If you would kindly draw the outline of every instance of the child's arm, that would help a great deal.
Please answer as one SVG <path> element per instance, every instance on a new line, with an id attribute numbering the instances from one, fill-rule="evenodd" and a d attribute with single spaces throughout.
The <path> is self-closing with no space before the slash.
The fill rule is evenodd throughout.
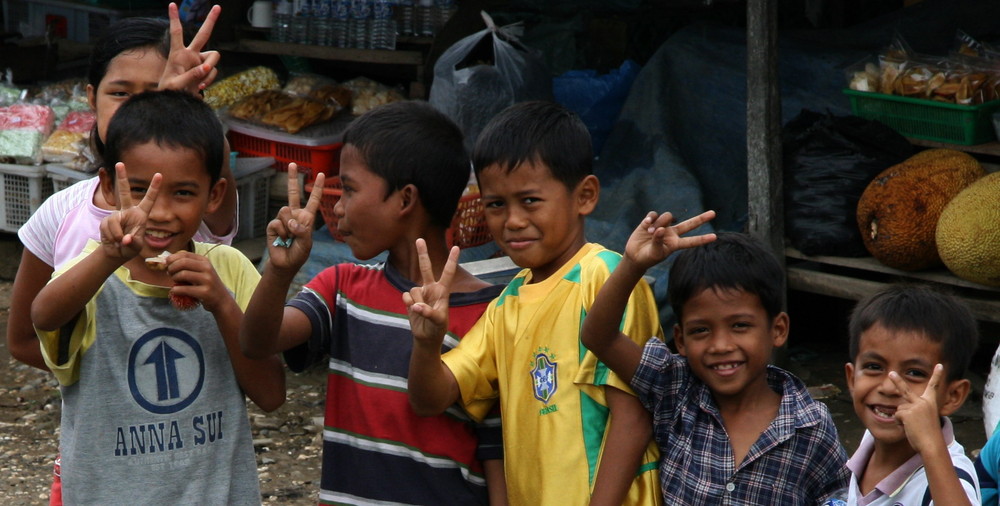
<path id="1" fill-rule="evenodd" d="M 627 336 L 619 331 L 619 325 L 630 295 L 646 270 L 678 250 L 703 245 L 715 240 L 715 233 L 685 238 L 680 236 L 715 218 L 715 211 L 708 211 L 671 227 L 673 218 L 669 212 L 658 216 L 656 212 L 649 212 L 629 238 L 621 261 L 599 292 L 582 326 L 582 343 L 614 371 L 623 381 L 630 382 L 640 361 L 642 350 Z"/>
<path id="2" fill-rule="evenodd" d="M 505 477 L 504 462 L 501 458 L 482 461 L 488 494 L 489 506 L 507 506 L 508 502 L 507 490 Z"/>
<path id="3" fill-rule="evenodd" d="M 430 416 L 439 414 L 457 401 L 460 395 L 458 383 L 451 371 L 441 360 L 441 348 L 448 325 L 449 318 L 448 314 L 451 283 L 457 268 L 459 250 L 457 246 L 451 249 L 440 279 L 435 282 L 425 241 L 417 238 L 416 245 L 423 286 L 415 287 L 403 295 L 403 301 L 408 306 L 409 319 L 414 340 L 410 363 L 408 385 L 410 403 L 417 415 Z"/>
<path id="4" fill-rule="evenodd" d="M 289 204 L 280 210 L 276 219 L 272 220 L 267 227 L 268 260 L 261 277 L 248 305 L 239 334 L 239 342 L 245 356 L 256 358 L 264 358 L 307 341 L 312 331 L 312 325 L 306 316 L 298 309 L 284 306 L 292 280 L 301 267 L 308 259 L 311 250 L 313 225 L 323 192 L 325 174 L 318 174 L 305 208 L 300 208 L 300 195 L 296 163 L 288 166 L 288 188 Z"/>
<path id="5" fill-rule="evenodd" d="M 939 387 L 943 380 L 943 366 L 937 363 L 922 395 L 918 396 L 911 391 L 905 381 L 894 371 L 889 373 L 890 378 L 901 394 L 904 402 L 896 409 L 895 418 L 902 425 L 910 445 L 921 455 L 925 468 L 932 500 L 937 505 L 971 505 L 969 498 L 958 477 L 942 434 L 936 397 Z"/>
<path id="6" fill-rule="evenodd" d="M 171 254 L 166 260 L 168 272 L 176 285 L 170 289 L 172 297 L 178 295 L 192 297 L 200 301 L 203 307 L 213 315 L 224 342 L 238 383 L 247 396 L 263 410 L 269 412 L 281 406 L 285 400 L 285 379 L 283 365 L 276 353 L 257 360 L 244 356 L 239 345 L 239 333 L 243 312 L 220 278 L 211 263 L 206 257 L 186 251 Z"/>
<path id="7" fill-rule="evenodd" d="M 652 436 L 652 422 L 650 414 L 641 404 L 637 398 L 614 387 L 606 386 L 604 390 L 608 406 L 611 412 L 608 432 L 590 504 L 592 506 L 606 505 L 615 506 L 622 505 L 642 461 L 642 457 Z"/>
<path id="8" fill-rule="evenodd" d="M 155 174 L 147 191 L 137 206 L 133 204 L 131 188 L 125 165 L 119 161 L 116 166 L 118 201 L 118 210 L 103 219 L 100 226 L 101 247 L 46 285 L 35 298 L 31 306 L 31 319 L 35 328 L 44 331 L 54 331 L 75 319 L 112 273 L 127 261 L 140 253 L 144 243 L 143 236 L 147 217 L 157 197 L 162 175 Z"/>

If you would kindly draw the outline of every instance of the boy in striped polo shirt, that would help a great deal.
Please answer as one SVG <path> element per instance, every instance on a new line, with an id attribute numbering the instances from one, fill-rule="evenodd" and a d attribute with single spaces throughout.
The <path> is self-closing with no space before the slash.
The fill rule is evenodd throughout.
<path id="1" fill-rule="evenodd" d="M 285 298 L 292 279 L 310 255 L 313 214 L 286 206 L 268 226 L 269 257 L 260 282 L 247 310 L 240 336 L 245 353 L 253 357 L 283 351 L 289 368 L 299 371 L 324 354 L 329 357 L 320 504 L 394 504 L 451 505 L 488 504 L 487 484 L 492 501 L 502 501 L 504 493 L 498 416 L 476 424 L 457 408 L 433 418 L 417 417 L 407 402 L 407 377 L 412 341 L 402 294 L 412 288 L 419 270 L 415 240 L 422 237 L 433 271 L 440 272 L 448 255 L 445 234 L 469 177 L 469 162 L 461 131 L 446 117 L 424 102 L 406 101 L 380 106 L 354 120 L 343 134 L 340 175 L 344 193 L 337 204 L 338 230 L 356 258 L 366 260 L 388 250 L 387 262 L 374 266 L 346 263 L 324 269 L 285 305 Z M 459 268 L 455 276 L 458 288 L 452 296 L 452 321 L 444 347 L 454 347 L 500 290 Z M 269 243 L 277 238 L 295 238 L 287 247 Z"/>

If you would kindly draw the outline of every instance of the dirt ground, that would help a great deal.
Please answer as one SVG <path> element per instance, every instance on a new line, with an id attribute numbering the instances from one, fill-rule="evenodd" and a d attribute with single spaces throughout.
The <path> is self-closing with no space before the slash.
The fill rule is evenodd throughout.
<path id="1" fill-rule="evenodd" d="M 60 412 L 59 389 L 50 375 L 16 362 L 10 358 L 4 340 L 0 339 L 0 504 L 35 505 L 47 504 L 53 461 L 56 453 Z M 316 505 L 319 479 L 324 383 L 322 367 L 301 374 L 288 373 L 288 400 L 284 406 L 266 415 L 252 405 L 250 409 L 264 504 Z M 857 422 L 844 382 L 844 364 L 847 359 L 846 342 L 836 329 L 841 327 L 849 302 L 798 294 L 790 299 L 789 311 L 792 316 L 792 336 L 784 364 L 810 387 L 810 391 L 829 406 L 848 454 L 855 449 L 863 430 Z M 975 390 L 963 408 L 952 417 L 958 438 L 973 457 L 985 442 L 981 404 L 982 386 L 995 342 L 985 343 L 974 365 L 972 374 Z M 11 254 L 0 246 L 0 333 L 5 334 L 11 285 L 9 281 L 14 271 L 1 265 Z"/>

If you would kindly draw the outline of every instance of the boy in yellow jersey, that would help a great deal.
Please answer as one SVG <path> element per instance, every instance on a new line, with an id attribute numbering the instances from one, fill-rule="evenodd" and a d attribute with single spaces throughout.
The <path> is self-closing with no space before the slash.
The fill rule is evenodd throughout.
<path id="1" fill-rule="evenodd" d="M 457 257 L 455 248 L 440 280 L 435 281 L 427 260 L 422 263 L 423 284 L 403 295 L 409 309 L 414 342 L 409 378 L 410 403 L 418 414 L 435 415 L 457 402 L 474 416 L 482 417 L 496 402 L 500 402 L 508 496 L 511 505 L 661 504 L 656 465 L 658 454 L 651 442 L 651 418 L 628 387 L 580 343 L 581 325 L 598 291 L 620 260 L 620 255 L 585 239 L 583 224 L 598 202 L 600 186 L 592 171 L 592 148 L 589 134 L 579 118 L 559 105 L 545 102 L 528 102 L 514 105 L 497 115 L 480 134 L 473 156 L 488 227 L 502 250 L 522 269 L 457 346 L 442 356 L 441 347 L 448 321 L 448 295 Z M 651 288 L 641 282 L 632 293 L 620 325 L 640 345 L 650 338 L 663 339 Z"/>

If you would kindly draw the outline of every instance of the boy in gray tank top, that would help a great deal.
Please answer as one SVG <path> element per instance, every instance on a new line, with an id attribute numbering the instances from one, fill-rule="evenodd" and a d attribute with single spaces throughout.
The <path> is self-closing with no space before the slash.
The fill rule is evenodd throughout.
<path id="1" fill-rule="evenodd" d="M 109 124 L 105 162 L 99 174 L 104 197 L 119 208 L 101 221 L 100 243 L 91 240 L 80 256 L 60 267 L 32 304 L 32 319 L 41 342 L 46 362 L 61 383 L 63 400 L 61 439 L 63 500 L 67 504 L 259 504 L 261 500 L 244 394 L 267 412 L 279 407 L 285 400 L 284 371 L 277 355 L 251 361 L 240 353 L 237 331 L 259 276 L 251 261 L 230 246 L 196 243 L 191 240 L 205 214 L 219 207 L 228 181 L 219 177 L 224 150 L 222 128 L 211 109 L 188 93 L 163 91 L 138 94 L 122 105 Z"/>

